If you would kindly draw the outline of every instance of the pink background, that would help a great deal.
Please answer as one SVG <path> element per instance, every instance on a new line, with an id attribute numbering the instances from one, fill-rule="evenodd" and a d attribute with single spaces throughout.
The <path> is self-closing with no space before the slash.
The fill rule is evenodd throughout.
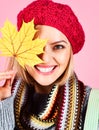
<path id="1" fill-rule="evenodd" d="M 75 55 L 74 58 L 74 64 L 75 70 L 80 80 L 81 80 L 86 84 L 94 88 L 98 88 L 99 86 L 99 56 L 99 37 L 98 39 L 99 31 L 99 1 L 97 0 L 55 0 L 53 1 L 64 3 L 66 3 L 70 5 L 78 17 L 85 31 L 86 37 L 86 41 L 84 46 L 81 52 L 80 53 Z M 2 27 L 6 19 L 8 19 L 14 24 L 16 24 L 16 21 L 17 13 L 22 9 L 28 4 L 33 1 L 31 0 L 1 0 L 0 3 L 0 27 Z M 6 66 L 6 59 L 1 57 L 0 60 L 0 71 L 4 71 Z"/>

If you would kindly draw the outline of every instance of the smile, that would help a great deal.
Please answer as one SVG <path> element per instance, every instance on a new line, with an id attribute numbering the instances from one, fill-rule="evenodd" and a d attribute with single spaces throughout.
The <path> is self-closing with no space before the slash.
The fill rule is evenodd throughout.
<path id="1" fill-rule="evenodd" d="M 42 73 L 49 74 L 52 72 L 53 72 L 53 70 L 57 67 L 55 66 L 43 66 L 45 67 L 41 66 L 35 66 L 35 67 L 38 71 Z"/>

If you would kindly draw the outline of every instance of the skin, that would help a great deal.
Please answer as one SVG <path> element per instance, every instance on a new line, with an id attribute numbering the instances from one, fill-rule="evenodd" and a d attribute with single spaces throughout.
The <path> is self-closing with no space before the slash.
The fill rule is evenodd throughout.
<path id="1" fill-rule="evenodd" d="M 5 80 L 5 83 L 1 86 L 0 87 L 0 100 L 2 100 L 6 98 L 11 96 L 11 85 L 13 81 L 15 74 L 16 73 L 12 70 L 8 70 L 10 71 L 0 72 L 0 81 Z"/>
<path id="2" fill-rule="evenodd" d="M 39 37 L 41 39 L 47 39 L 48 41 L 44 49 L 44 53 L 38 56 L 44 61 L 44 63 L 36 65 L 37 66 L 33 67 L 26 66 L 26 68 L 29 73 L 36 81 L 39 84 L 44 87 L 40 88 L 39 86 L 35 86 L 35 90 L 40 93 L 50 91 L 51 87 L 49 89 L 49 86 L 59 78 L 63 73 L 65 71 L 69 61 L 70 56 L 70 52 L 71 48 L 70 44 L 64 34 L 55 28 L 48 26 L 42 25 L 41 27 L 40 25 L 36 27 L 39 31 L 36 37 Z"/>
<path id="3" fill-rule="evenodd" d="M 36 65 L 35 67 L 26 66 L 26 68 L 29 73 L 36 81 L 39 85 L 35 86 L 35 91 L 39 93 L 49 93 L 52 87 L 53 86 L 49 86 L 58 79 L 63 73 L 65 71 L 69 61 L 70 56 L 70 52 L 71 48 L 70 44 L 64 34 L 56 29 L 52 27 L 47 26 L 43 25 L 45 26 L 38 25 L 36 28 L 39 30 L 37 36 L 35 36 L 35 38 L 38 37 L 42 39 L 47 39 L 48 41 L 44 49 L 44 53 L 38 56 L 44 61 L 44 63 Z M 0 73 L 0 81 L 3 80 L 5 80 L 5 84 L 2 86 L 0 86 L 0 100 L 2 100 L 6 98 L 11 96 L 11 85 L 15 76 L 15 72 L 13 70 L 9 70 L 11 71 L 8 71 Z"/>

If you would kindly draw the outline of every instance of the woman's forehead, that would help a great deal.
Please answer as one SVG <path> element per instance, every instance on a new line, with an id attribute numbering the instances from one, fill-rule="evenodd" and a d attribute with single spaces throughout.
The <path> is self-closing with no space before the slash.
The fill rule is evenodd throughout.
<path id="1" fill-rule="evenodd" d="M 37 32 L 37 36 L 41 38 L 46 39 L 47 38 L 49 40 L 56 40 L 57 41 L 62 40 L 66 40 L 67 42 L 67 38 L 66 37 L 62 32 L 55 28 L 50 26 L 42 25 L 37 25 L 36 28 L 38 31 Z"/>

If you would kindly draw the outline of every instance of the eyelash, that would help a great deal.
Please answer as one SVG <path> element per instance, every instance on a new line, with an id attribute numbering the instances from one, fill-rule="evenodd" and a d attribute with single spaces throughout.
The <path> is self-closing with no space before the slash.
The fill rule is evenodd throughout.
<path id="1" fill-rule="evenodd" d="M 54 50 L 64 49 L 65 47 L 62 45 L 55 45 L 54 48 Z"/>

